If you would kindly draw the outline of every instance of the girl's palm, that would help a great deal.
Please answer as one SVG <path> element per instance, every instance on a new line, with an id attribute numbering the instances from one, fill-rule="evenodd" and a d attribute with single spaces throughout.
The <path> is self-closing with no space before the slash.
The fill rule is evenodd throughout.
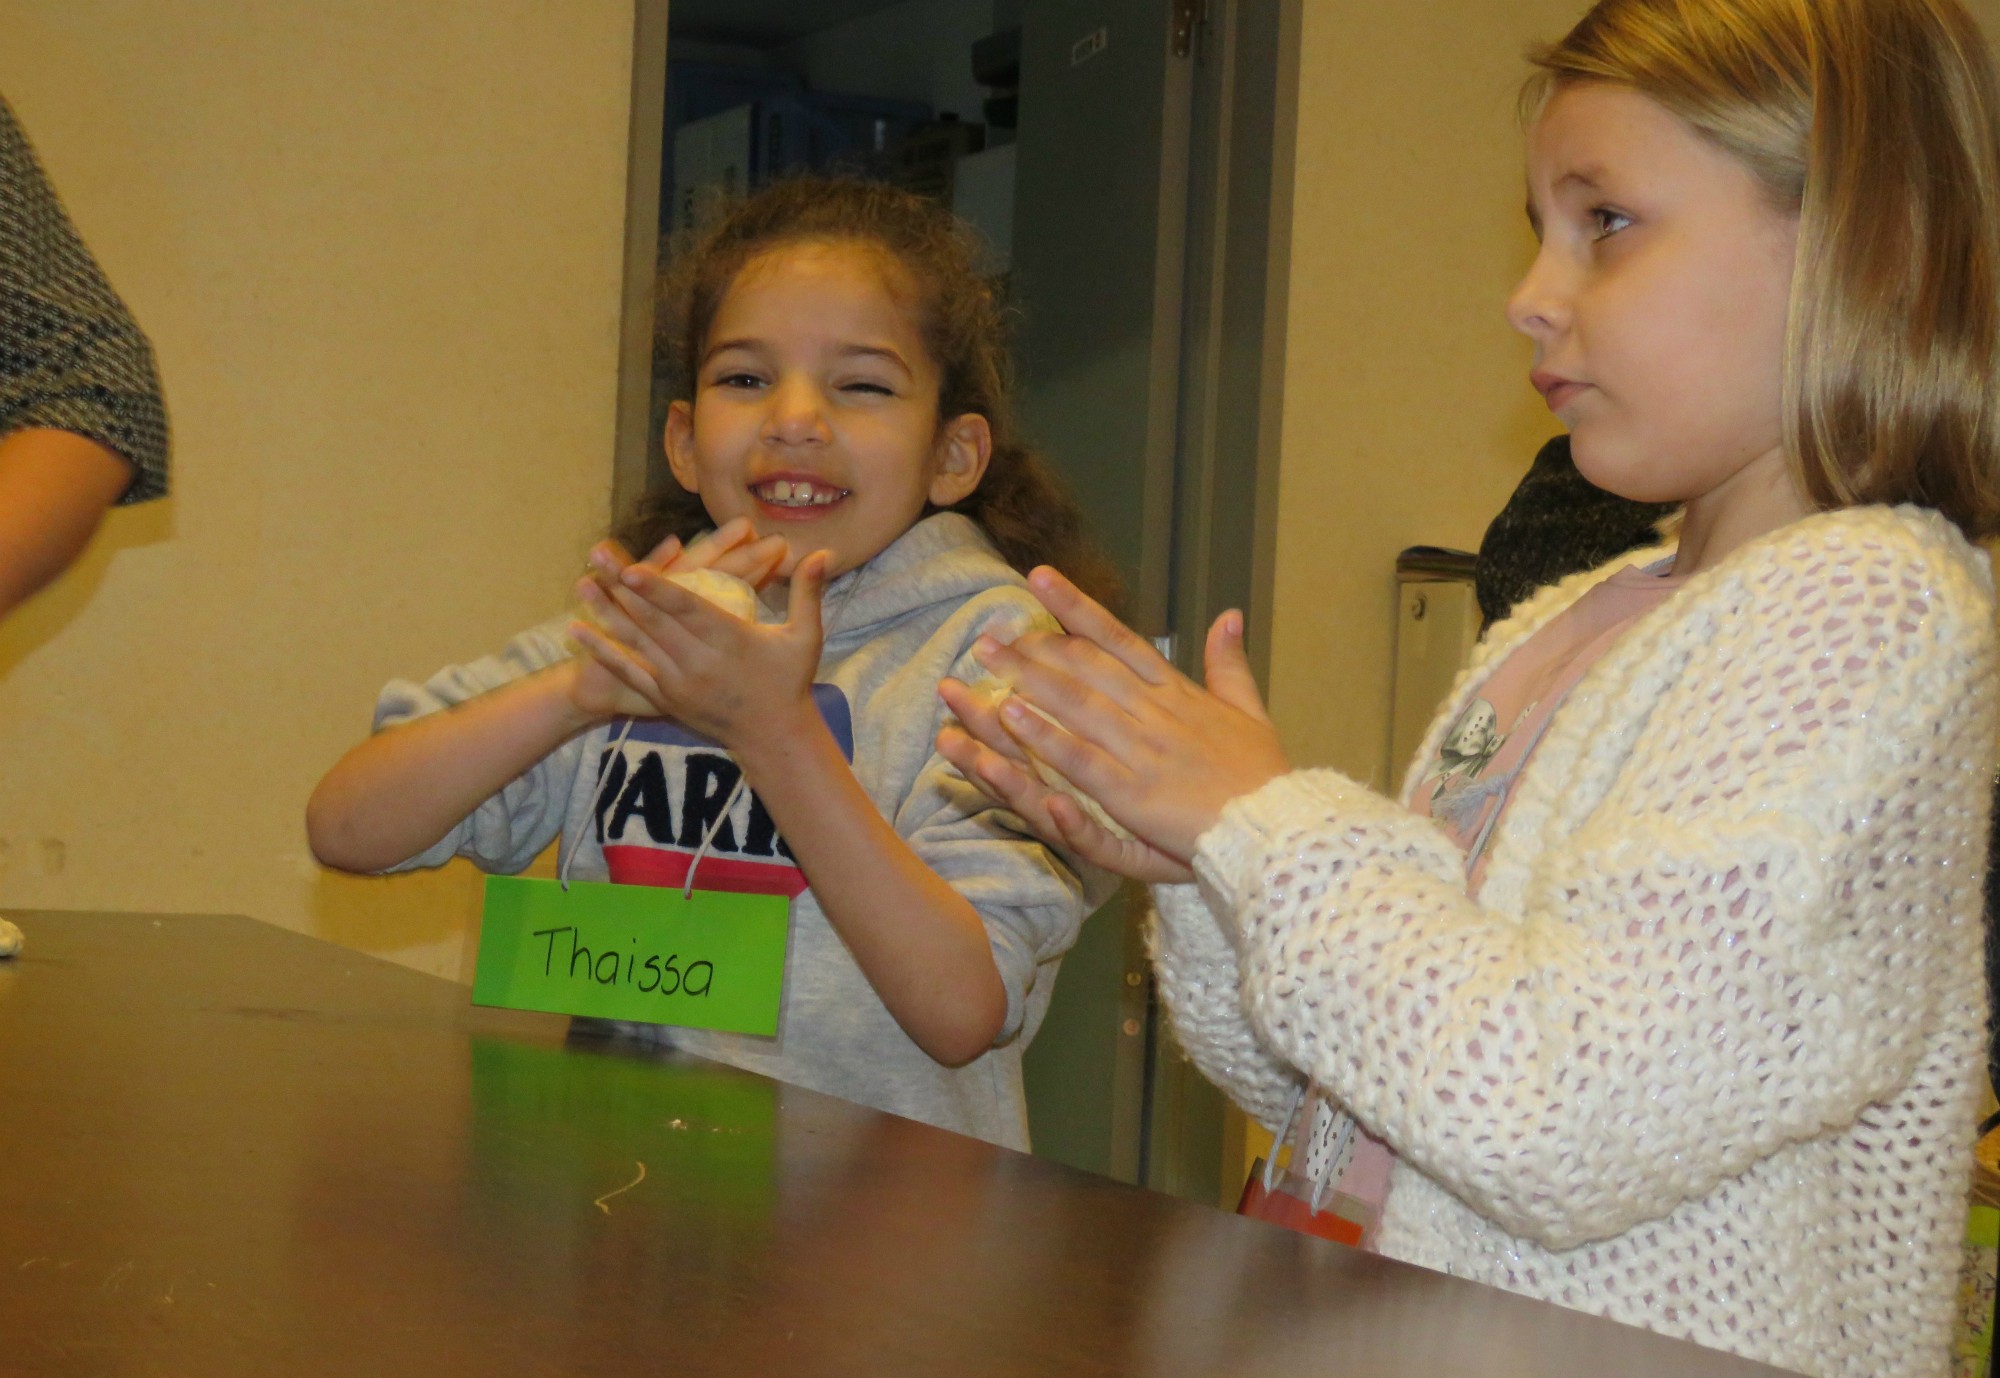
<path id="1" fill-rule="evenodd" d="M 615 542 L 602 542 L 589 553 L 589 573 L 578 584 L 579 596 L 603 618 L 607 608 L 601 594 L 616 585 L 625 568 L 637 562 L 666 574 L 710 567 L 737 576 L 759 590 L 775 576 L 787 552 L 782 536 L 757 537 L 748 520 L 738 518 L 684 548 L 677 537 L 669 536 L 639 562 Z M 594 656 L 585 653 L 573 661 L 571 700 L 578 710 L 594 719 L 658 717 L 657 706 Z M 631 640 L 631 627 L 609 628 L 622 642 Z"/>

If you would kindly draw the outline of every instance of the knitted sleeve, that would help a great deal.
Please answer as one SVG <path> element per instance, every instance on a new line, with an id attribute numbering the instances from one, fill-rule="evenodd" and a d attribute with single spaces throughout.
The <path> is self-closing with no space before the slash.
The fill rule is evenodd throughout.
<path id="1" fill-rule="evenodd" d="M 167 422 L 150 345 L 80 239 L 5 102 L 0 100 L 0 435 L 31 428 L 66 429 L 113 450 L 134 466 L 134 479 L 119 501 L 129 504 L 160 496 L 167 492 L 168 458 Z"/>
<path id="2" fill-rule="evenodd" d="M 1234 947 L 1196 885 L 1161 885 L 1153 888 L 1154 911 L 1147 937 L 1158 989 L 1179 1044 L 1202 1075 L 1225 1092 L 1245 1113 L 1272 1132 L 1277 1132 L 1302 1079 L 1295 1069 L 1272 1054 L 1260 1041 L 1243 1017 L 1241 971 Z"/>
<path id="3" fill-rule="evenodd" d="M 1936 1020 L 1959 925 L 1974 921 L 1994 723 L 1991 600 L 1968 566 L 1888 539 L 1785 549 L 1712 585 L 1650 653 L 1624 657 L 1631 678 L 1570 700 L 1572 758 L 1538 756 L 1539 800 L 1524 773 L 1508 827 L 1531 852 L 1506 913 L 1468 898 L 1457 853 L 1434 825 L 1331 771 L 1297 772 L 1233 803 L 1201 841 L 1195 866 L 1215 912 L 1236 921 L 1244 1027 L 1230 1031 L 1240 1059 L 1249 1032 L 1274 1056 L 1324 1085 L 1411 1164 L 1511 1233 L 1560 1249 L 1611 1236 L 1666 1213 L 1787 1144 L 1848 1124 L 1907 1079 Z"/>

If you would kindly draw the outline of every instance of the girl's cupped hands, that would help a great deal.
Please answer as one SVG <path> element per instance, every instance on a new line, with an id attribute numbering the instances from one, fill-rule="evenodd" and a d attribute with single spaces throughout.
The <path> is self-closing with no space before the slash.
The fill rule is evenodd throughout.
<path id="1" fill-rule="evenodd" d="M 1211 627 L 1204 650 L 1206 689 L 1179 672 L 1147 642 L 1051 568 L 1040 567 L 1030 575 L 1030 588 L 1067 633 L 1026 633 L 1007 646 L 982 637 L 974 655 L 1014 693 L 999 701 L 954 679 L 944 680 L 939 692 L 959 722 L 940 731 L 937 748 L 971 780 L 1024 819 L 1039 835 L 1096 865 L 1145 882 L 1186 881 L 1197 842 L 1230 802 L 1290 770 L 1245 658 L 1241 613 L 1225 612 Z M 1042 783 L 1028 759 L 1029 750 L 1098 803 L 1135 836 L 1123 840 L 1093 821 L 1073 798 Z M 1048 722 L 1016 699 L 1024 699 L 1056 721 Z"/>
<path id="2" fill-rule="evenodd" d="M 787 552 L 783 537 L 756 538 L 748 523 L 739 518 L 684 549 L 671 537 L 642 561 L 633 561 L 610 542 L 590 554 L 590 575 L 579 581 L 576 593 L 593 620 L 572 622 L 569 633 L 587 655 L 578 679 L 604 691 L 605 716 L 666 717 L 733 749 L 750 733 L 782 731 L 794 715 L 813 714 L 810 692 L 822 641 L 821 602 L 829 559 L 823 551 L 801 560 L 790 583 L 787 620 L 766 626 L 735 617 L 667 577 L 690 569 L 712 568 L 739 576 L 756 587 L 770 582 Z"/>

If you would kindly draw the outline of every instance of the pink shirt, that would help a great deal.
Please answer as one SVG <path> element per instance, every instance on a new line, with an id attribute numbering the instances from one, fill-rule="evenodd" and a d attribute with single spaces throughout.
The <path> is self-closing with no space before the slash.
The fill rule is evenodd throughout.
<path id="1" fill-rule="evenodd" d="M 1558 707 L 1595 662 L 1633 622 L 1666 599 L 1684 580 L 1662 571 L 1670 562 L 1648 569 L 1630 565 L 1596 585 L 1499 664 L 1456 720 L 1410 798 L 1413 811 L 1434 818 L 1466 853 L 1468 893 L 1477 894 L 1484 877 L 1487 844 L 1505 808 L 1514 782 Z"/>

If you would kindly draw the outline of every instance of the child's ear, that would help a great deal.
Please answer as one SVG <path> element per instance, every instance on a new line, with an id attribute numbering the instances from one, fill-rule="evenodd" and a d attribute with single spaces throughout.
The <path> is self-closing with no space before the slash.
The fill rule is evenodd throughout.
<path id="1" fill-rule="evenodd" d="M 698 470 L 695 462 L 693 408 L 688 401 L 678 400 L 671 403 L 667 415 L 663 440 L 664 448 L 671 472 L 682 487 L 691 493 L 699 493 Z"/>
<path id="2" fill-rule="evenodd" d="M 968 412 L 948 422 L 941 432 L 937 453 L 937 467 L 931 482 L 928 497 L 932 506 L 947 507 L 962 501 L 976 490 L 990 462 L 992 447 L 991 429 L 986 417 Z"/>

